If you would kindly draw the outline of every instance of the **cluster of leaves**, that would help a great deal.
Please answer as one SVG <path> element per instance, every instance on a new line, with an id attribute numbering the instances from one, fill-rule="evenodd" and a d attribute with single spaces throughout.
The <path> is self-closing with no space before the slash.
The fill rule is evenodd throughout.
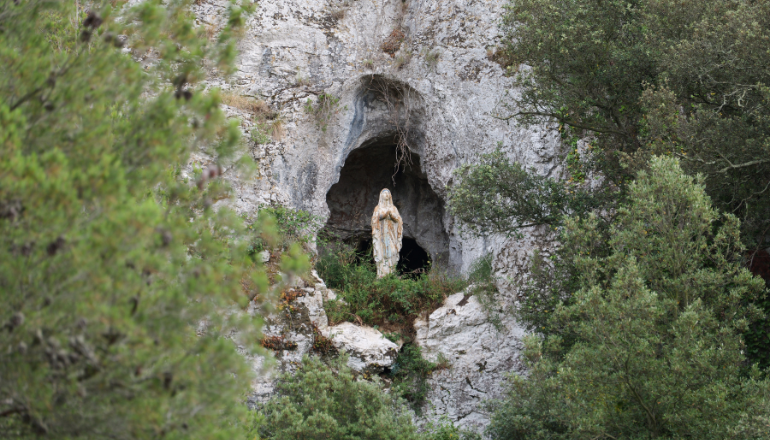
<path id="1" fill-rule="evenodd" d="M 337 354 L 337 350 L 333 343 L 331 339 L 326 337 L 322 333 L 315 324 L 311 324 L 312 325 L 313 343 L 312 348 L 313 352 L 323 356 L 333 354 Z"/>
<path id="2" fill-rule="evenodd" d="M 759 367 L 763 369 L 770 369 L 770 320 L 759 320 L 751 324 L 748 329 L 744 332 L 744 336 L 747 348 L 747 352 L 750 360 L 758 363 Z M 770 313 L 770 292 L 761 299 L 752 303 L 761 309 L 766 315 Z M 763 263 L 766 270 L 770 266 L 770 257 L 766 252 Z M 766 281 L 770 279 L 769 275 L 765 273 L 763 277 Z"/>
<path id="3" fill-rule="evenodd" d="M 252 257 L 265 250 L 284 250 L 289 249 L 295 244 L 302 246 L 306 245 L 312 241 L 315 233 L 323 224 L 321 218 L 306 211 L 279 206 L 260 206 L 258 217 L 247 228 L 256 232 L 249 244 L 247 252 Z"/>
<path id="4" fill-rule="evenodd" d="M 554 120 L 567 139 L 585 138 L 592 148 L 581 158 L 591 171 L 598 171 L 610 187 L 624 187 L 652 154 L 676 156 L 689 174 L 703 173 L 707 190 L 718 208 L 739 215 L 748 245 L 763 244 L 770 226 L 770 93 L 770 54 L 766 50 L 770 37 L 770 0 L 518 0 L 510 2 L 504 20 L 506 65 L 520 90 L 499 116 L 530 125 Z"/>
<path id="5" fill-rule="evenodd" d="M 304 108 L 306 112 L 314 117 L 319 128 L 324 132 L 325 132 L 331 119 L 339 112 L 339 102 L 340 98 L 326 93 L 321 93 L 314 102 L 310 97 L 306 102 Z"/>
<path id="6" fill-rule="evenodd" d="M 191 150 L 204 147 L 225 166 L 239 140 L 238 126 L 225 121 L 216 91 L 207 92 L 197 84 L 211 67 L 227 74 L 234 56 L 233 36 L 243 20 L 244 8 L 230 4 L 228 24 L 214 42 L 206 38 L 205 30 L 194 26 L 187 1 L 89 2 L 63 1 L 0 2 L 0 293 L 0 437 L 7 438 L 197 438 L 230 438 L 240 435 L 232 422 L 246 414 L 240 402 L 249 386 L 250 368 L 231 339 L 236 335 L 245 350 L 258 350 L 257 320 L 221 310 L 248 302 L 239 281 L 252 280 L 267 301 L 270 297 L 261 268 L 246 259 L 243 223 L 229 209 L 210 210 L 211 201 L 228 196 L 215 164 L 200 185 L 189 185 L 177 178 L 179 165 L 187 162 Z M 132 57 L 141 55 L 152 61 L 143 66 Z M 298 267 L 286 259 L 287 274 Z"/>
<path id="7" fill-rule="evenodd" d="M 528 316 L 543 314 L 532 323 L 541 334 L 527 339 L 525 357 L 528 363 L 528 377 L 513 376 L 508 387 L 508 397 L 498 404 L 489 432 L 493 439 L 527 438 L 544 439 L 593 438 L 765 438 L 770 420 L 770 382 L 756 366 L 746 367 L 745 346 L 739 334 L 763 314 L 751 303 L 764 293 L 764 282 L 743 268 L 738 219 L 731 215 L 721 215 L 712 207 L 701 181 L 685 175 L 674 159 L 653 157 L 649 166 L 629 187 L 628 201 L 621 205 L 608 230 L 602 232 L 596 215 L 566 220 L 561 235 L 564 247 L 554 257 L 571 271 L 559 278 L 570 282 L 544 285 L 534 310 Z M 544 298 L 555 295 L 548 308 L 543 310 Z"/>
<path id="8" fill-rule="evenodd" d="M 347 357 L 341 356 L 331 361 L 329 368 L 318 358 L 306 357 L 297 372 L 283 375 L 276 385 L 276 396 L 260 409 L 262 423 L 256 431 L 265 439 L 285 440 L 327 438 L 331 439 L 370 440 L 416 440 L 424 438 L 413 425 L 411 416 L 403 402 L 392 395 L 384 393 L 378 377 L 371 382 L 358 380 L 347 365 Z"/>
<path id="9" fill-rule="evenodd" d="M 430 388 L 427 382 L 428 378 L 434 371 L 448 367 L 447 360 L 441 359 L 437 362 L 432 362 L 423 358 L 420 347 L 418 345 L 410 343 L 405 343 L 390 371 L 390 376 L 393 380 L 393 389 L 398 395 L 406 400 L 416 412 L 421 411 Z"/>
<path id="10" fill-rule="evenodd" d="M 305 357 L 296 372 L 284 374 L 277 382 L 275 396 L 262 407 L 253 412 L 250 422 L 240 424 L 249 438 L 285 440 L 304 439 L 399 440 L 480 440 L 478 434 L 459 429 L 447 420 L 428 424 L 422 432 L 414 425 L 411 412 L 403 400 L 383 390 L 385 385 L 377 375 L 372 381 L 360 380 L 347 365 L 347 356 L 341 356 L 330 360 L 327 365 L 318 357 Z"/>
<path id="11" fill-rule="evenodd" d="M 319 274 L 330 288 L 337 289 L 339 293 L 339 299 L 329 301 L 324 305 L 331 322 L 350 321 L 381 327 L 386 330 L 398 330 L 407 336 L 413 333 L 412 322 L 421 312 L 433 310 L 440 305 L 447 296 L 466 288 L 465 280 L 434 271 L 411 278 L 401 278 L 394 274 L 378 279 L 375 266 L 366 259 L 358 259 L 355 250 L 346 245 L 340 244 L 320 256 L 315 266 Z"/>
<path id="12" fill-rule="evenodd" d="M 566 185 L 561 181 L 542 176 L 508 159 L 502 150 L 498 148 L 494 153 L 483 155 L 478 164 L 461 166 L 454 172 L 457 183 L 449 189 L 449 209 L 472 234 L 500 233 L 517 236 L 519 229 L 533 226 L 558 224 L 564 215 L 575 212 L 586 212 L 602 204 L 604 198 L 601 194 L 587 191 L 580 186 Z"/>

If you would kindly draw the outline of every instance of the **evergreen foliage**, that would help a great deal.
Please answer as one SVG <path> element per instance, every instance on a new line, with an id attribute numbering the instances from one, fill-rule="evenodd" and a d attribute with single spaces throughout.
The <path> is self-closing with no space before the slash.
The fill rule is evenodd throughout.
<path id="1" fill-rule="evenodd" d="M 766 69 L 770 62 L 770 0 L 516 0 L 510 2 L 504 19 L 505 45 L 505 65 L 520 90 L 500 111 L 500 117 L 528 124 L 556 122 L 567 146 L 565 158 L 578 181 L 585 169 L 601 172 L 608 189 L 623 188 L 653 153 L 678 157 L 687 173 L 704 173 L 707 190 L 718 208 L 740 216 L 748 245 L 763 244 L 770 226 L 770 106 L 770 72 Z M 588 148 L 578 149 L 576 139 L 586 139 Z"/>
<path id="2" fill-rule="evenodd" d="M 531 170 L 527 170 L 518 163 L 510 161 L 499 147 L 494 153 L 482 155 L 478 164 L 460 166 L 454 173 L 457 183 L 449 189 L 449 210 L 461 220 L 463 226 L 475 234 L 499 233 L 517 236 L 519 229 L 534 226 L 558 224 L 564 215 L 575 212 L 587 212 L 602 204 L 599 194 L 593 194 L 576 185 L 566 185 L 561 181 L 541 176 Z"/>
<path id="3" fill-rule="evenodd" d="M 237 421 L 244 415 L 243 394 L 249 387 L 250 369 L 230 338 L 251 351 L 258 340 L 254 325 L 229 310 L 248 301 L 239 284 L 246 279 L 258 287 L 263 301 L 270 298 L 264 273 L 247 258 L 242 222 L 227 209 L 211 210 L 212 201 L 227 197 L 227 189 L 218 177 L 239 140 L 238 124 L 225 122 L 216 90 L 207 94 L 197 83 L 214 69 L 227 74 L 234 56 L 233 38 L 245 11 L 235 4 L 230 5 L 228 24 L 213 42 L 194 24 L 186 1 L 92 2 L 62 1 L 32 0 L 0 3 L 0 300 L 0 438 L 233 438 L 241 434 Z M 191 150 L 205 146 L 220 161 L 197 173 L 197 182 L 184 182 L 177 176 Z M 282 269 L 293 273 L 303 269 L 302 259 L 285 258 Z"/>
<path id="4" fill-rule="evenodd" d="M 766 438 L 770 411 L 770 380 L 762 378 L 756 366 L 746 369 L 745 346 L 739 334 L 761 313 L 750 303 L 763 293 L 764 283 L 742 267 L 738 219 L 731 215 L 720 216 L 710 203 L 701 182 L 685 175 L 675 160 L 656 157 L 629 187 L 629 201 L 621 206 L 608 234 L 599 233 L 595 216 L 567 220 L 562 235 L 565 252 L 560 255 L 573 270 L 570 283 L 561 284 L 564 290 L 547 288 L 537 301 L 557 292 L 549 307 L 539 306 L 527 311 L 543 334 L 527 339 L 525 355 L 529 368 L 528 377 L 512 376 L 507 397 L 498 406 L 488 433 L 495 439 L 638 438 Z"/>
<path id="5" fill-rule="evenodd" d="M 411 416 L 403 402 L 381 390 L 382 385 L 377 377 L 371 382 L 357 379 L 346 364 L 347 358 L 342 356 L 335 359 L 328 368 L 319 358 L 306 357 L 296 372 L 283 375 L 276 385 L 276 397 L 270 400 L 261 411 L 264 416 L 264 423 L 259 431 L 263 438 L 279 440 L 312 439 L 369 440 L 415 440 L 423 438 L 412 423 Z"/>

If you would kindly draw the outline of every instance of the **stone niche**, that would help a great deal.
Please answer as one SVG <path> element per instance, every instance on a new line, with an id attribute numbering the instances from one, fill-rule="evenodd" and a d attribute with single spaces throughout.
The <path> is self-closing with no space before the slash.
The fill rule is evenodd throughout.
<path id="1" fill-rule="evenodd" d="M 381 191 L 384 187 L 391 191 L 395 205 L 401 214 L 404 224 L 404 236 L 399 265 L 399 273 L 406 273 L 422 268 L 430 260 L 434 267 L 448 267 L 449 239 L 443 223 L 444 213 L 444 203 L 430 186 L 426 174 L 422 171 L 420 155 L 410 152 L 410 164 L 401 163 L 400 167 L 396 167 L 396 145 L 394 139 L 388 137 L 367 141 L 348 155 L 340 172 L 339 181 L 331 187 L 325 198 L 331 214 L 324 229 L 364 252 L 372 243 L 370 221 Z"/>

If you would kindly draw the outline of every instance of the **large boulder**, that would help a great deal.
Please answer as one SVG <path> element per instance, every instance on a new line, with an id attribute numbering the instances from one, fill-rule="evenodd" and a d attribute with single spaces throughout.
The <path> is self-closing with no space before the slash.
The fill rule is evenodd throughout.
<path id="1" fill-rule="evenodd" d="M 391 366 L 398 355 L 398 345 L 384 337 L 378 330 L 365 326 L 360 326 L 349 322 L 345 322 L 328 328 L 328 336 L 337 350 L 349 354 L 348 364 L 353 370 L 367 374 L 378 373 Z"/>

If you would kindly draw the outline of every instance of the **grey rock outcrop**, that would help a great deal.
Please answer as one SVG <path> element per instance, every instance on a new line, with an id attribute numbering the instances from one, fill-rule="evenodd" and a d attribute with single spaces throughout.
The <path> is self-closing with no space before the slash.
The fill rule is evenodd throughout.
<path id="1" fill-rule="evenodd" d="M 298 285 L 292 291 L 297 297 L 283 305 L 285 307 L 267 317 L 263 331 L 265 338 L 278 338 L 283 347 L 273 350 L 278 364 L 277 369 L 266 369 L 265 358 L 257 355 L 250 358 L 254 370 L 258 372 L 258 378 L 252 386 L 252 403 L 261 402 L 270 397 L 273 391 L 273 382 L 278 371 L 293 371 L 305 355 L 310 354 L 317 334 L 329 339 L 337 352 L 348 354 L 348 365 L 355 371 L 367 374 L 379 374 L 386 368 L 391 367 L 398 354 L 399 346 L 387 339 L 377 329 L 345 322 L 331 327 L 323 306 L 324 300 L 334 295 L 321 281 L 312 287 L 303 287 L 305 283 L 298 280 Z M 257 309 L 251 309 L 250 313 L 258 313 Z"/>
<path id="2" fill-rule="evenodd" d="M 335 326 L 329 327 L 325 336 L 331 339 L 338 351 L 347 353 L 349 357 L 348 365 L 355 371 L 370 373 L 380 373 L 385 368 L 392 366 L 398 354 L 398 345 L 385 338 L 382 333 L 370 327 L 357 325 L 349 322 L 344 322 Z"/>
<path id="3" fill-rule="evenodd" d="M 434 413 L 447 416 L 461 426 L 478 429 L 488 424 L 488 416 L 483 409 L 483 401 L 501 397 L 501 383 L 506 373 L 523 371 L 523 366 L 519 359 L 521 347 L 521 338 L 525 333 L 509 316 L 496 326 L 491 323 L 477 297 L 461 292 L 447 298 L 443 306 L 437 309 L 425 319 L 415 320 L 416 340 L 427 359 L 433 361 L 444 360 L 450 367 L 434 373 L 429 382 L 431 389 L 428 398 L 431 407 L 426 409 Z"/>
<path id="4" fill-rule="evenodd" d="M 499 22 L 506 0 L 262 0 L 239 45 L 238 72 L 230 82 L 214 79 L 209 83 L 238 94 L 264 100 L 277 115 L 286 134 L 261 145 L 250 144 L 248 152 L 259 168 L 256 175 L 242 175 L 226 170 L 224 176 L 235 189 L 234 209 L 253 216 L 261 204 L 279 204 L 304 209 L 328 219 L 326 226 L 349 238 L 361 236 L 380 189 L 388 187 L 402 204 L 398 208 L 404 220 L 404 234 L 428 252 L 435 263 L 449 270 L 466 271 L 476 259 L 491 252 L 500 283 L 502 309 L 515 303 L 515 282 L 523 279 L 530 251 L 549 239 L 549 231 L 531 231 L 519 240 L 495 236 L 475 238 L 463 234 L 445 208 L 448 185 L 452 183 L 454 170 L 501 146 L 515 160 L 544 175 L 558 176 L 561 171 L 555 160 L 559 140 L 547 127 L 527 130 L 496 117 L 506 97 L 516 93 L 500 66 L 492 60 L 500 39 Z M 425 322 L 418 322 L 418 341 L 430 358 L 441 353 L 450 360 L 451 367 L 432 376 L 429 403 L 434 415 L 444 415 L 463 426 L 481 427 L 488 417 L 478 411 L 478 402 L 498 395 L 504 372 L 522 369 L 518 359 L 522 329 L 509 317 L 499 331 L 491 325 L 476 299 L 454 295 Z M 195 7 L 202 26 L 217 26 L 225 2 L 202 0 Z M 259 128 L 249 113 L 231 106 L 228 115 L 240 117 L 246 137 Z M 284 354 L 284 359 L 295 359 L 312 344 L 312 336 L 296 334 L 297 352 Z M 329 292 L 316 289 L 302 301 L 314 301 L 307 309 L 318 310 L 318 300 Z M 399 151 L 413 160 L 411 168 L 396 160 Z M 203 166 L 210 159 L 202 152 L 192 159 Z M 256 389 L 270 389 L 267 382 L 255 385 Z M 315 320 L 322 323 L 320 310 Z"/>
<path id="5" fill-rule="evenodd" d="M 553 160 L 558 140 L 547 130 L 526 130 L 495 117 L 510 90 L 510 82 L 499 65 L 489 59 L 499 41 L 499 22 L 505 0 L 419 0 L 351 1 L 263 0 L 241 41 L 237 75 L 228 83 L 214 79 L 210 83 L 236 93 L 265 100 L 279 115 L 286 135 L 280 140 L 252 146 L 250 153 L 260 168 L 256 177 L 227 176 L 236 190 L 235 208 L 240 212 L 253 213 L 261 203 L 278 203 L 311 211 L 327 218 L 338 209 L 345 213 L 350 209 L 328 198 L 329 190 L 339 181 L 352 152 L 376 153 L 376 147 L 393 146 L 403 136 L 411 153 L 419 158 L 419 177 L 435 195 L 432 215 L 399 207 L 405 219 L 405 231 L 437 261 L 464 271 L 478 256 L 499 250 L 506 242 L 500 238 L 476 239 L 460 237 L 453 219 L 443 210 L 447 186 L 452 180 L 452 173 L 459 165 L 475 162 L 481 154 L 494 150 L 499 143 L 515 159 L 547 175 L 560 172 Z M 373 187 L 393 187 L 389 173 L 379 173 L 383 169 L 394 170 L 396 158 L 394 153 L 391 161 L 371 161 L 377 168 L 369 168 Z M 223 6 L 215 2 L 201 2 L 196 8 L 202 24 L 214 23 Z M 233 107 L 230 114 L 241 116 L 245 132 L 257 129 L 250 116 Z M 334 102 L 317 111 L 321 94 L 334 96 Z M 360 194 L 367 206 L 376 202 L 376 194 Z M 388 42 L 398 50 L 391 54 L 385 51 Z"/>

